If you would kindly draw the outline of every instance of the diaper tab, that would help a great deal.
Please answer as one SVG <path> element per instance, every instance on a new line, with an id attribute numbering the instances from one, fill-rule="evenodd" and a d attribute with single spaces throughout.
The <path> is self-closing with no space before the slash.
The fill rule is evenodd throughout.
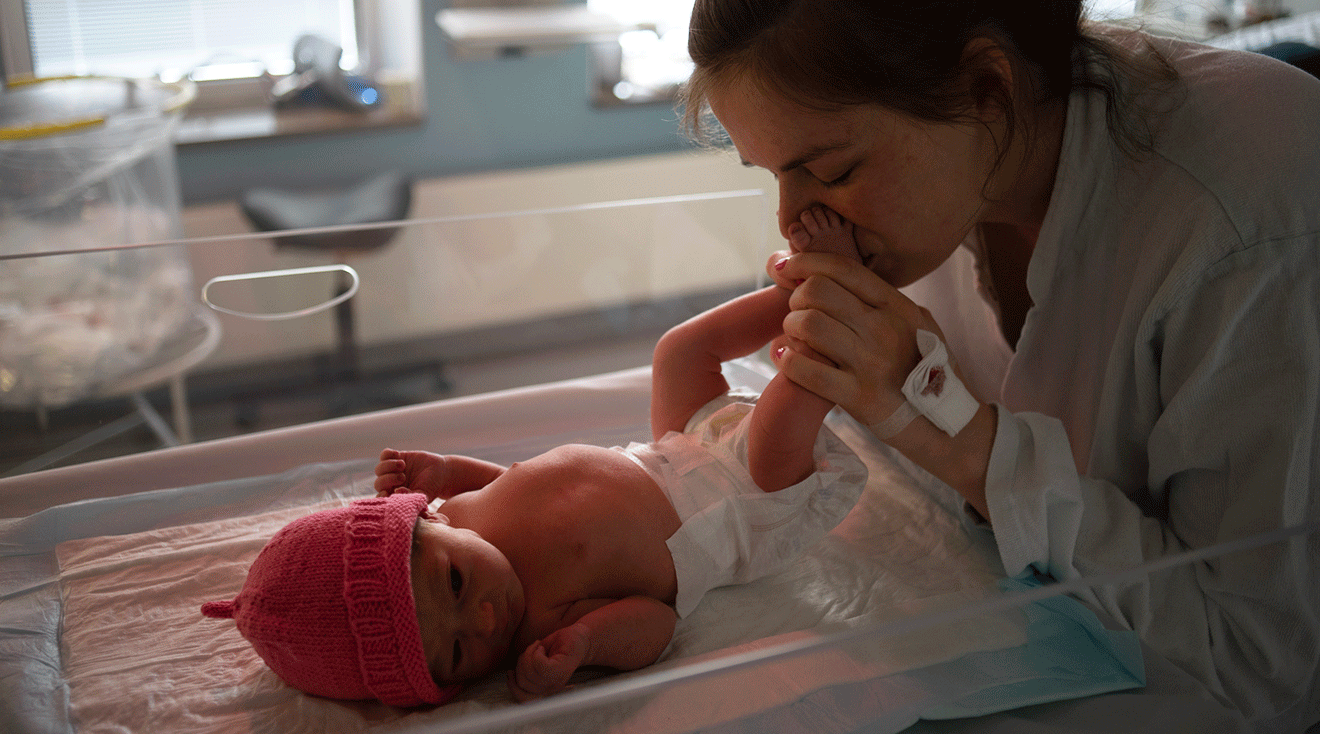
<path id="1" fill-rule="evenodd" d="M 690 436 L 670 431 L 663 439 L 664 450 L 661 454 L 677 476 L 685 476 L 701 466 L 711 463 L 715 460 L 710 453 Z"/>
<path id="2" fill-rule="evenodd" d="M 916 333 L 917 346 L 923 358 L 905 381 L 902 391 L 907 400 L 923 415 L 948 435 L 954 436 L 971 420 L 980 405 L 971 395 L 952 368 L 946 346 L 934 333 L 919 329 Z"/>

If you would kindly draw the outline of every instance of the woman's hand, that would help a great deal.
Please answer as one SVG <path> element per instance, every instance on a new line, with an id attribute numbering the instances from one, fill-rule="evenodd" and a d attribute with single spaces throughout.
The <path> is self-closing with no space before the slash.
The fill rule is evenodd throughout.
<path id="1" fill-rule="evenodd" d="M 777 284 L 793 289 L 790 314 L 784 319 L 784 336 L 773 351 L 779 369 L 792 381 L 837 404 L 864 425 L 873 426 L 884 422 L 907 400 L 902 392 L 903 382 L 920 361 L 915 332 L 920 328 L 945 338 L 930 314 L 858 262 L 835 255 L 807 253 L 775 253 L 766 270 Z M 998 422 L 993 407 L 982 403 L 969 423 L 952 438 L 920 416 L 885 441 L 910 459 L 961 493 L 984 518 L 990 517 L 985 498 L 985 479 Z"/>
<path id="2" fill-rule="evenodd" d="M 832 254 L 781 252 L 772 257 L 766 270 L 776 283 L 794 290 L 790 303 L 792 311 L 784 320 L 784 340 L 774 348 L 779 369 L 794 382 L 839 405 L 859 421 L 870 426 L 886 419 L 905 401 L 901 391 L 904 380 L 920 360 L 915 335 L 918 328 L 943 336 L 930 314 L 858 262 Z M 787 346 L 781 354 L 777 347 Z M 813 357 L 822 356 L 828 363 Z"/>

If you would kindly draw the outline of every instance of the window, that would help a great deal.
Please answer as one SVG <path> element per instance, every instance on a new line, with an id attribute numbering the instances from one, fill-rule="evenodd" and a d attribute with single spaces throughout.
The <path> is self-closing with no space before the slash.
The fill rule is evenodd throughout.
<path id="1" fill-rule="evenodd" d="M 32 75 L 40 77 L 94 74 L 175 79 L 194 73 L 194 80 L 259 76 L 263 70 L 281 76 L 294 70 L 290 53 L 294 39 L 304 33 L 318 34 L 344 48 L 342 66 L 351 70 L 359 64 L 353 0 L 206 0 L 199 2 L 164 0 L 25 0 Z"/>
<path id="2" fill-rule="evenodd" d="M 1084 5 L 1088 17 L 1098 20 L 1123 19 L 1136 15 L 1138 8 L 1138 0 L 1088 0 Z"/>
<path id="3" fill-rule="evenodd" d="M 88 75 L 159 77 L 169 82 L 189 75 L 198 85 L 198 98 L 190 109 L 190 118 L 237 113 L 273 117 L 267 94 L 277 79 L 293 72 L 293 42 L 305 33 L 320 36 L 343 49 L 339 65 L 347 72 L 371 77 L 388 89 L 395 85 L 413 120 L 420 116 L 420 37 L 418 0 L 45 0 L 0 0 L 0 49 L 6 78 Z M 180 141 L 263 136 L 285 131 L 273 121 L 215 126 L 210 119 L 200 132 L 186 123 Z M 326 125 L 303 121 L 288 132 L 340 126 L 325 115 Z"/>
<path id="4" fill-rule="evenodd" d="M 691 74 L 692 64 L 687 52 L 688 25 L 694 0 L 655 0 L 641 4 L 635 0 L 587 0 L 589 8 L 629 22 L 654 25 L 655 30 L 630 31 L 620 35 L 617 42 L 595 44 L 592 48 L 592 83 L 594 100 L 597 105 L 606 106 L 652 102 L 671 103 L 675 90 Z"/>

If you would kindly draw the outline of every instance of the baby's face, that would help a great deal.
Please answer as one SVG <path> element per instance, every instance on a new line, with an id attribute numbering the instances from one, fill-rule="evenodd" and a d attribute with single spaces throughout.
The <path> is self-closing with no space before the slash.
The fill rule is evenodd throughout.
<path id="1" fill-rule="evenodd" d="M 465 681 L 480 677 L 498 668 L 504 659 L 524 614 L 524 597 L 521 583 L 505 556 L 496 548 L 471 530 L 451 527 L 441 519 L 420 518 L 415 529 L 411 576 L 426 657 L 431 675 L 441 684 Z"/>

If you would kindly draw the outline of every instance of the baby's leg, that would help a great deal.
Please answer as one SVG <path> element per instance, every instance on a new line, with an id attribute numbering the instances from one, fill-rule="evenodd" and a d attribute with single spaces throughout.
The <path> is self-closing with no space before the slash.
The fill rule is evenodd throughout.
<path id="1" fill-rule="evenodd" d="M 781 373 L 770 381 L 750 416 L 749 449 L 749 470 L 755 482 L 763 491 L 772 492 L 800 482 L 815 470 L 813 450 L 822 422 L 833 407 L 833 403 L 792 382 Z M 860 261 L 852 224 L 827 207 L 815 206 L 802 213 L 799 221 L 788 228 L 789 243 L 794 252 L 818 252 L 841 255 Z M 804 345 L 795 344 L 791 347 L 797 353 L 828 365 L 833 364 Z M 772 350 L 778 364 L 779 347 L 790 346 L 782 335 L 773 343 Z"/>
<path id="2" fill-rule="evenodd" d="M 800 221 L 789 226 L 789 243 L 794 252 L 819 252 L 837 254 L 861 260 L 853 233 L 853 225 L 828 208 L 817 206 L 805 210 L 800 217 Z"/>

